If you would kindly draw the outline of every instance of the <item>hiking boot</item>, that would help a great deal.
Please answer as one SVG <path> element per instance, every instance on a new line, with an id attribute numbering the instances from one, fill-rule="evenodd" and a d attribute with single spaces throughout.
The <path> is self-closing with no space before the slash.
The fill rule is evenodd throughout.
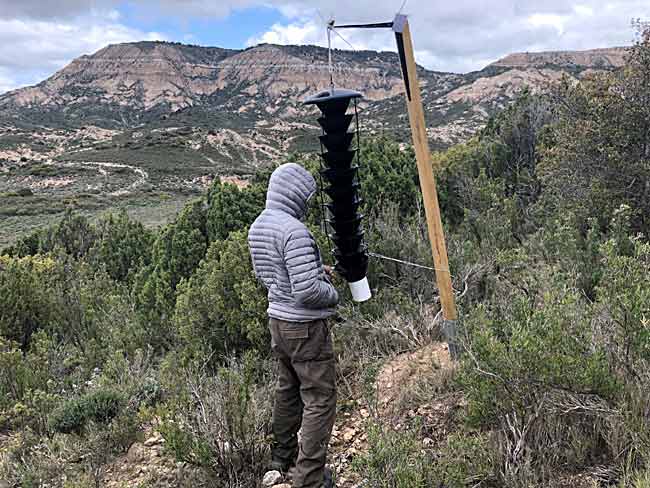
<path id="1" fill-rule="evenodd" d="M 272 470 L 279 471 L 285 477 L 289 472 L 291 470 L 295 467 L 295 462 L 288 462 L 277 459 L 273 459 L 270 465 L 269 470 L 274 471 Z"/>
<path id="2" fill-rule="evenodd" d="M 333 475 L 331 469 L 325 466 L 324 471 L 324 479 L 323 483 L 322 488 L 333 488 L 335 487 L 333 479 Z"/>

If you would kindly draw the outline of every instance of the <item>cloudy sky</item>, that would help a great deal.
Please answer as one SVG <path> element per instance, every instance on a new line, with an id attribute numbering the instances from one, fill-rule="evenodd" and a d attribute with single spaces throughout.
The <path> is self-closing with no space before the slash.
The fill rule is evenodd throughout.
<path id="1" fill-rule="evenodd" d="M 234 48 L 240 48 L 263 42 L 326 45 L 325 20 L 333 16 L 337 22 L 370 22 L 391 20 L 404 0 L 212 0 L 0 0 L 0 92 L 40 81 L 79 55 L 91 53 L 110 43 L 140 40 L 166 40 Z M 631 19 L 650 19 L 650 0 L 407 0 L 402 12 L 410 15 L 418 61 L 430 69 L 461 72 L 479 69 L 509 52 L 591 48 L 630 44 L 634 38 Z M 393 37 L 386 31 L 342 31 L 350 44 L 357 49 L 393 50 Z M 340 38 L 334 38 L 335 47 L 350 48 Z"/>

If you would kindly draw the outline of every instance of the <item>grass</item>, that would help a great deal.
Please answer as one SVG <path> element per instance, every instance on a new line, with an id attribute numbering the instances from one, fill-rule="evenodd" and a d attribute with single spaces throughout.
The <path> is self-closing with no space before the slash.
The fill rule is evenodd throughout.
<path id="1" fill-rule="evenodd" d="M 233 175 L 244 176 L 255 172 L 254 160 L 243 153 L 241 147 L 233 145 L 226 148 L 233 158 L 228 157 L 209 145 L 194 150 L 192 143 L 205 137 L 207 131 L 187 126 L 161 132 L 148 129 L 137 131 L 126 131 L 107 141 L 92 145 L 90 149 L 80 151 L 78 146 L 58 156 L 52 164 L 37 162 L 10 165 L 0 178 L 0 248 L 9 245 L 17 239 L 55 221 L 69 208 L 92 218 L 108 210 L 123 208 L 147 226 L 155 227 L 170 221 L 189 199 L 196 197 L 203 189 L 197 178 L 213 175 Z M 25 143 L 21 134 L 16 140 L 11 139 L 11 143 Z M 9 136 L 5 134 L 1 144 L 9 144 Z"/>
<path id="2" fill-rule="evenodd" d="M 63 216 L 69 207 L 84 215 L 95 218 L 108 211 L 124 209 L 134 218 L 140 221 L 147 227 L 154 228 L 165 224 L 173 219 L 182 208 L 186 202 L 198 195 L 194 193 L 170 193 L 153 191 L 149 193 L 142 193 L 121 197 L 109 197 L 98 195 L 78 195 L 74 197 L 42 196 L 27 197 L 7 196 L 0 194 L 0 219 L 3 223 L 0 227 L 0 250 L 10 245 L 18 239 L 51 224 Z"/>
<path id="3" fill-rule="evenodd" d="M 47 145 L 44 141 L 34 139 L 23 133 L 7 133 L 3 134 L 0 134 L 0 148 L 9 149 L 14 149 L 20 146 L 27 145 L 33 152 L 44 152 L 49 149 Z"/>

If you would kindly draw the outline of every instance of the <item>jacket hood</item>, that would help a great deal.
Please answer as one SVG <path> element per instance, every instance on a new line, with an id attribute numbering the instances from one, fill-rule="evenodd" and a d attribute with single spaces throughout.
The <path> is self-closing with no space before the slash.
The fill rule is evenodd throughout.
<path id="1" fill-rule="evenodd" d="M 315 180 L 312 176 L 306 169 L 299 165 L 294 163 L 288 163 L 278 167 L 272 174 L 269 182 L 266 201 L 266 209 L 279 210 L 286 213 L 299 220 L 303 218 L 307 212 L 309 199 L 316 193 L 317 187 Z"/>

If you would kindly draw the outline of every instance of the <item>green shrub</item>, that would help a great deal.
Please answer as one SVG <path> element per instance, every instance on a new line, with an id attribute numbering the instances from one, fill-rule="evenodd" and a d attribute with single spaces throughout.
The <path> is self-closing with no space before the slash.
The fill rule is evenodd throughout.
<path id="1" fill-rule="evenodd" d="M 127 290 L 113 281 L 102 271 L 97 271 L 83 261 L 79 262 L 64 253 L 47 257 L 39 255 L 20 258 L 0 257 L 0 300 L 2 307 L 0 318 L 0 335 L 11 341 L 18 342 L 23 350 L 27 350 L 33 334 L 40 330 L 44 331 L 58 343 L 75 349 L 83 355 L 87 366 L 92 369 L 113 349 L 133 350 L 142 346 L 143 329 L 136 329 L 133 307 L 127 300 Z"/>
<path id="2" fill-rule="evenodd" d="M 370 486 L 374 488 L 427 488 L 435 485 L 434 460 L 430 453 L 423 451 L 421 443 L 417 436 L 417 430 L 408 430 L 398 431 L 391 428 L 377 424 L 371 424 L 367 431 L 368 441 L 368 452 L 360 456 L 353 461 L 353 469 L 365 478 Z"/>
<path id="3" fill-rule="evenodd" d="M 256 486 L 267 467 L 269 460 L 269 440 L 272 400 L 272 382 L 270 365 L 250 354 L 241 360 L 232 361 L 213 376 L 207 376 L 194 369 L 179 369 L 177 364 L 168 363 L 167 388 L 173 396 L 165 413 L 160 430 L 166 441 L 165 445 L 175 456 L 177 460 L 206 468 L 217 476 L 217 487 Z"/>
<path id="4" fill-rule="evenodd" d="M 148 265 L 151 260 L 151 247 L 153 240 L 153 235 L 140 223 L 130 219 L 125 211 L 117 214 L 109 214 L 103 217 L 97 224 L 97 239 L 89 251 L 88 260 L 97 268 L 104 267 L 111 278 L 117 281 L 126 281 L 137 273 L 140 266 Z"/>
<path id="5" fill-rule="evenodd" d="M 209 241 L 225 240 L 231 232 L 238 231 L 248 228 L 263 209 L 265 202 L 265 188 L 258 185 L 241 189 L 234 184 L 224 183 L 217 180 L 212 186 L 207 196 L 206 224 Z"/>
<path id="6" fill-rule="evenodd" d="M 503 299 L 508 304 L 501 308 L 477 307 L 466 321 L 472 337 L 464 367 L 463 383 L 470 400 L 470 418 L 481 424 L 491 424 L 512 408 L 524 410 L 531 407 L 544 396 L 545 391 L 555 388 L 570 391 L 598 394 L 611 399 L 618 390 L 618 384 L 610 374 L 604 349 L 592 343 L 589 310 L 575 292 L 559 288 L 539 297 L 540 303 L 536 303 L 529 296 L 515 293 Z"/>
<path id="7" fill-rule="evenodd" d="M 650 199 L 647 194 L 650 181 L 650 154 L 647 143 L 647 129 L 650 118 L 649 102 L 650 82 L 650 41 L 647 30 L 640 37 L 640 41 L 629 50 L 624 69 L 588 77 L 577 85 L 565 79 L 555 91 L 556 105 L 559 120 L 552 126 L 551 143 L 542 147 L 541 178 L 544 184 L 543 204 L 547 211 L 562 213 L 570 210 L 584 222 L 594 217 L 605 228 L 611 220 L 614 212 L 624 204 L 637 211 L 633 223 L 633 230 L 648 234 L 650 230 Z"/>
<path id="8" fill-rule="evenodd" d="M 62 389 L 66 381 L 78 381 L 81 377 L 69 361 L 66 365 L 63 356 L 63 351 L 55 341 L 42 330 L 33 335 L 27 352 L 20 351 L 15 345 L 0 338 L 0 367 L 4 373 L 0 382 L 0 411 L 4 410 L 7 414 L 5 419 L 12 428 L 24 429 L 29 428 L 38 433 L 47 432 L 47 419 L 53 408 L 60 403 Z M 66 374 L 62 373 L 67 366 Z"/>
<path id="9" fill-rule="evenodd" d="M 115 456 L 125 453 L 128 449 L 138 438 L 142 427 L 140 419 L 136 412 L 125 409 L 111 419 L 98 422 L 90 420 L 84 429 L 84 435 L 79 441 L 77 449 L 83 460 L 84 471 L 95 487 L 100 486 L 105 478 L 105 469 L 107 464 L 113 460 Z"/>
<path id="10" fill-rule="evenodd" d="M 101 486 L 106 475 L 105 466 L 117 456 L 125 452 L 137 438 L 141 427 L 140 418 L 133 412 L 125 410 L 108 423 L 97 423 L 90 421 L 84 428 L 83 435 L 67 435 L 63 434 L 43 435 L 25 429 L 11 437 L 10 442 L 3 443 L 3 451 L 0 457 L 0 478 L 13 486 L 32 488 L 47 486 L 57 486 L 75 488 Z"/>
<path id="11" fill-rule="evenodd" d="M 447 438 L 437 459 L 435 468 L 438 484 L 435 486 L 443 486 L 451 488 L 462 488 L 470 486 L 479 486 L 495 482 L 498 465 L 495 459 L 498 454 L 498 450 L 485 434 L 470 434 L 461 432 L 452 435 Z"/>
<path id="12" fill-rule="evenodd" d="M 125 403 L 125 399 L 122 393 L 111 390 L 97 390 L 88 393 L 80 397 L 68 400 L 53 412 L 49 420 L 49 426 L 52 431 L 63 433 L 80 433 L 91 421 L 96 423 L 107 424 L 115 417 L 119 414 Z"/>
<path id="13" fill-rule="evenodd" d="M 628 488 L 626 487 L 635 488 L 650 488 L 650 472 L 646 471 L 635 473 L 628 478 L 628 476 L 620 482 L 618 486 L 621 488 Z"/>
<path id="14" fill-rule="evenodd" d="M 88 218 L 68 210 L 59 222 L 45 231 L 40 241 L 39 252 L 44 253 L 61 249 L 67 254 L 77 259 L 85 256 L 97 237 L 95 228 L 91 223 Z"/>
<path id="15" fill-rule="evenodd" d="M 433 267 L 433 261 L 428 236 L 428 232 L 424 215 L 419 214 L 408 217 L 401 216 L 396 205 L 387 204 L 386 206 L 376 210 L 372 218 L 368 219 L 366 227 L 366 240 L 370 250 L 374 253 L 425 266 Z M 389 288 L 397 290 L 409 298 L 410 306 L 416 301 L 430 302 L 435 292 L 435 276 L 433 271 L 401 264 L 393 261 L 371 258 L 368 275 L 371 285 L 381 291 Z M 376 304 L 390 298 L 386 296 L 381 300 L 375 300 Z M 395 308 L 400 311 L 400 306 Z"/>
<path id="16" fill-rule="evenodd" d="M 187 204 L 174 222 L 164 227 L 158 234 L 153 244 L 151 259 L 151 264 L 142 268 L 134 277 L 132 295 L 143 328 L 149 331 L 148 342 L 159 350 L 169 347 L 173 339 L 171 325 L 175 300 L 176 288 L 181 281 L 190 277 L 205 255 L 207 248 L 205 210 L 201 201 L 197 200 Z"/>
<path id="17" fill-rule="evenodd" d="M 42 437 L 26 428 L 9 442 L 3 445 L 3 451 L 0 457 L 0 478 L 11 486 L 19 486 L 23 488 L 39 488 L 45 485 L 56 486 L 68 475 L 72 475 L 72 469 L 64 453 L 67 446 L 61 446 L 57 440 Z"/>
<path id="18" fill-rule="evenodd" d="M 0 256 L 0 302 L 3 310 L 0 316 L 0 335 L 19 344 L 25 349 L 33 333 L 48 323 L 57 314 L 52 297 L 48 290 L 49 276 L 55 268 L 55 263 L 52 259 L 43 257 L 29 257 L 18 259 Z"/>
<path id="19" fill-rule="evenodd" d="M 4 372 L 0 377 L 0 411 L 4 410 L 22 398 L 29 382 L 28 375 L 29 373 L 24 363 L 24 359 L 17 343 L 10 342 L 0 336 L 0 370 Z"/>
<path id="20" fill-rule="evenodd" d="M 641 392 L 650 382 L 646 318 L 650 309 L 648 273 L 650 262 L 648 245 L 634 240 L 627 242 L 611 239 L 595 254 L 588 250 L 584 263 L 603 255 L 594 302 L 577 286 L 582 280 L 583 264 L 558 258 L 553 245 L 546 247 L 548 264 L 538 257 L 534 260 L 523 251 L 499 255 L 500 279 L 491 284 L 496 288 L 489 301 L 475 308 L 465 319 L 466 354 L 461 369 L 460 382 L 469 400 L 468 420 L 474 425 L 495 429 L 498 433 L 498 458 L 504 461 L 502 481 L 509 486 L 549 481 L 557 469 L 583 470 L 595 463 L 610 463 L 622 470 L 637 469 L 649 461 L 650 432 L 647 428 L 649 402 Z M 556 243 L 559 249 L 567 248 L 568 256 L 579 256 L 583 251 L 570 250 L 576 242 L 559 234 Z M 623 463 L 620 452 L 629 456 Z"/>
<path id="21" fill-rule="evenodd" d="M 610 357 L 617 370 L 632 382 L 645 372 L 650 364 L 650 243 L 645 243 L 635 239 L 631 241 L 632 255 L 621 255 L 616 242 L 610 239 L 603 247 L 604 260 L 603 277 L 597 289 L 598 303 L 607 314 L 606 319 Z"/>
<path id="22" fill-rule="evenodd" d="M 411 215 L 417 211 L 421 198 L 418 180 L 418 171 L 414 152 L 411 146 L 403 148 L 398 144 L 385 138 L 378 138 L 363 142 L 361 150 L 361 158 L 362 162 L 360 172 L 362 192 L 366 199 L 365 208 L 369 213 L 390 204 L 396 205 L 403 215 Z"/>
<path id="23" fill-rule="evenodd" d="M 215 241 L 210 247 L 206 256 L 193 276 L 179 286 L 174 321 L 179 335 L 190 354 L 199 352 L 203 355 L 212 357 L 212 361 L 218 363 L 227 355 L 238 354 L 252 348 L 266 352 L 269 342 L 266 311 L 266 292 L 254 276 L 245 232 L 235 232 L 225 241 Z"/>
<path id="24" fill-rule="evenodd" d="M 153 407 L 163 400 L 163 390 L 160 382 L 157 359 L 152 348 L 145 351 L 140 349 L 128 354 L 120 350 L 113 352 L 102 365 L 101 373 L 94 382 L 97 387 L 114 389 L 121 392 L 125 397 L 129 398 L 129 405 L 145 408 Z"/>

